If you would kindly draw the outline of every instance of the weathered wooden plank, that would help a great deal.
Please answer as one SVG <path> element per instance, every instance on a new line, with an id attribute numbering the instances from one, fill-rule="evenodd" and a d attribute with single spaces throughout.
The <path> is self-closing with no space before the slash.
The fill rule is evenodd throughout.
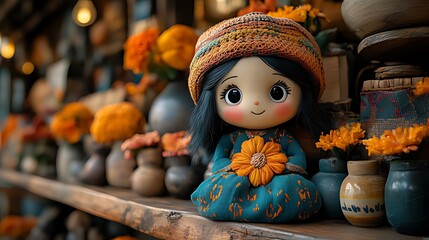
<path id="1" fill-rule="evenodd" d="M 416 238 L 399 234 L 395 232 L 388 226 L 373 229 L 355 227 L 342 220 L 317 220 L 309 223 L 289 224 L 250 224 L 230 222 L 211 221 L 200 216 L 190 201 L 167 197 L 147 198 L 140 197 L 129 190 L 108 187 L 81 186 L 68 184 L 7 170 L 0 169 L 0 178 L 22 188 L 46 198 L 58 201 L 94 215 L 114 221 L 122 223 L 142 232 L 158 238 L 167 239 L 320 239 L 354 239 L 364 237 L 368 239 L 416 239 Z"/>

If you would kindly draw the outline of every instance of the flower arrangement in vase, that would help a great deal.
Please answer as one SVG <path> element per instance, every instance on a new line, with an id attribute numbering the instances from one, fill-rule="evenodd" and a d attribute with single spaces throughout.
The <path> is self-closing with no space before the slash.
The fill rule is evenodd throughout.
<path id="1" fill-rule="evenodd" d="M 130 94 L 143 93 L 147 90 L 147 88 L 155 83 L 156 79 L 167 80 L 171 80 L 175 79 L 179 71 L 184 71 L 188 69 L 194 54 L 194 48 L 198 37 L 195 32 L 191 27 L 179 24 L 176 24 L 159 34 L 159 30 L 155 27 L 151 27 L 140 33 L 130 36 L 127 40 L 124 46 L 124 70 L 130 70 L 136 74 L 143 74 L 143 77 L 137 86 L 131 83 L 127 85 L 127 89 Z"/>
<path id="2" fill-rule="evenodd" d="M 319 141 L 316 143 L 316 147 L 324 150 L 325 151 L 331 151 L 332 155 L 339 160 L 346 161 L 350 160 L 356 153 L 356 151 L 363 138 L 365 137 L 365 130 L 362 129 L 360 123 L 352 123 L 341 127 L 335 130 L 331 130 L 329 134 L 324 135 L 320 135 Z"/>
<path id="3" fill-rule="evenodd" d="M 423 139 L 429 136 L 429 119 L 427 125 L 421 124 L 415 124 L 411 127 L 405 128 L 399 127 L 393 130 L 385 130 L 383 134 L 380 137 L 374 136 L 371 138 L 362 141 L 368 151 L 368 156 L 375 155 L 380 156 L 387 160 L 402 159 L 409 158 L 409 154 L 413 151 L 417 151 L 419 146 Z"/>
<path id="4" fill-rule="evenodd" d="M 50 126 L 51 133 L 52 133 L 59 143 L 59 147 L 57 155 L 57 176 L 59 180 L 72 183 L 79 182 L 79 175 L 83 167 L 84 162 L 86 159 L 86 155 L 83 146 L 82 140 L 83 136 L 89 134 L 89 130 L 93 120 L 94 116 L 87 106 L 79 102 L 72 102 L 64 106 L 61 111 L 57 112 L 53 117 Z"/>
<path id="5" fill-rule="evenodd" d="M 322 199 L 322 212 L 325 217 L 339 219 L 344 217 L 341 208 L 339 195 L 342 182 L 347 177 L 347 162 L 355 155 L 362 138 L 365 136 L 365 132 L 361 127 L 361 123 L 350 123 L 335 130 L 331 130 L 329 134 L 324 135 L 320 135 L 319 141 L 315 144 L 317 148 L 321 148 L 325 151 L 331 151 L 331 158 L 324 158 L 319 160 L 319 172 L 314 175 L 311 179 L 314 183 L 319 191 Z"/>
<path id="6" fill-rule="evenodd" d="M 414 124 L 413 126 L 405 128 L 401 127 L 391 130 L 385 130 L 383 134 L 379 137 L 375 136 L 369 139 L 362 141 L 368 151 L 369 156 L 375 155 L 389 162 L 389 170 L 385 188 L 385 206 L 387 219 L 394 229 L 403 234 L 416 235 L 428 235 L 429 217 L 429 193 L 426 188 L 429 184 L 429 159 L 414 159 L 414 153 L 418 150 L 421 143 L 429 137 L 429 118 L 427 124 Z"/>
<path id="7" fill-rule="evenodd" d="M 142 133 L 146 122 L 144 116 L 134 104 L 127 102 L 114 103 L 103 107 L 97 111 L 90 129 L 91 134 L 95 142 L 102 144 L 112 145 L 110 153 L 106 158 L 106 175 L 108 184 L 113 186 L 122 187 L 131 187 L 131 182 L 130 177 L 136 166 L 135 162 L 124 159 L 123 154 L 120 148 L 123 141 L 137 133 Z"/>

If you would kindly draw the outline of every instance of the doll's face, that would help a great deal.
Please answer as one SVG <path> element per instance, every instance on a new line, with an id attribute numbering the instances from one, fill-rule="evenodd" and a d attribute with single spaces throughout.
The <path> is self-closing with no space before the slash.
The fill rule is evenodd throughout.
<path id="1" fill-rule="evenodd" d="M 294 117 L 298 111 L 301 99 L 301 92 L 300 87 L 291 80 L 268 66 L 259 57 L 243 58 L 225 75 L 216 88 L 216 102 L 218 114 L 223 121 L 235 126 L 247 129 L 264 129 L 274 127 L 287 121 Z"/>

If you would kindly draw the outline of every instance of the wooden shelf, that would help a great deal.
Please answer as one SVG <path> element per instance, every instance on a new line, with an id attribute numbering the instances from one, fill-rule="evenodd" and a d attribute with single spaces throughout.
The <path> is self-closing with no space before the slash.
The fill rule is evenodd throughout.
<path id="1" fill-rule="evenodd" d="M 0 169 L 0 179 L 7 181 L 11 184 L 43 197 L 57 201 L 97 216 L 124 224 L 142 232 L 158 238 L 167 239 L 276 239 L 401 239 L 418 239 L 420 238 L 399 234 L 388 226 L 377 228 L 366 228 L 354 227 L 344 220 L 314 220 L 308 223 L 286 224 L 252 224 L 232 222 L 211 221 L 200 216 L 190 201 L 166 197 L 159 197 L 147 198 L 139 196 L 130 190 L 110 187 L 100 187 L 68 184 L 31 175 L 24 174 L 14 171 Z"/>

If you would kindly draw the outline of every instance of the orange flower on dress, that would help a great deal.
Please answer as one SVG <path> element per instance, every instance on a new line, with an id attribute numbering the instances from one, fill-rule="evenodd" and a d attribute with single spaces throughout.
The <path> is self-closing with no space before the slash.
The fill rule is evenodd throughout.
<path id="1" fill-rule="evenodd" d="M 251 185 L 255 187 L 268 184 L 272 179 L 275 174 L 281 174 L 285 169 L 285 165 L 288 160 L 285 154 L 281 153 L 281 145 L 277 143 L 271 142 L 264 143 L 264 139 L 259 136 L 258 136 L 243 142 L 241 146 L 241 152 L 234 154 L 232 158 L 231 169 L 234 170 L 237 175 L 242 176 L 248 176 Z"/>

